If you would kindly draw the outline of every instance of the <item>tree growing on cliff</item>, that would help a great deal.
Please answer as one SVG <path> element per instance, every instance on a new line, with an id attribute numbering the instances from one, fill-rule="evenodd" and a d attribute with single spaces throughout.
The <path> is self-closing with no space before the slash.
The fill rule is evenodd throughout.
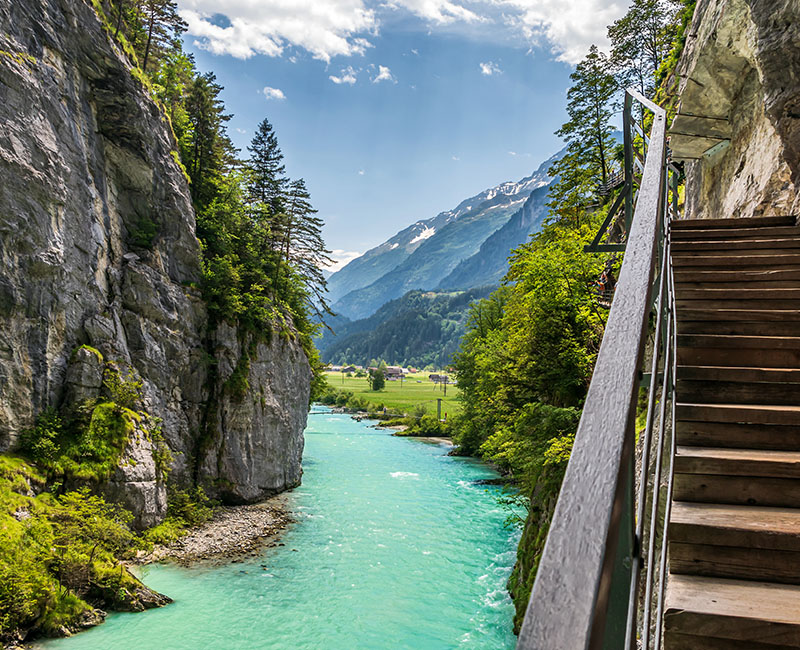
<path id="1" fill-rule="evenodd" d="M 210 72 L 195 77 L 186 101 L 186 109 L 190 127 L 186 136 L 182 141 L 182 158 L 186 165 L 191 182 L 191 191 L 195 207 L 199 212 L 211 203 L 222 183 L 222 178 L 232 163 L 236 152 L 226 132 L 226 123 L 232 117 L 224 112 L 224 105 L 219 95 L 223 89 L 216 81 L 215 75 Z"/>
<path id="2" fill-rule="evenodd" d="M 146 72 L 151 53 L 155 51 L 160 52 L 170 48 L 183 32 L 187 30 L 187 25 L 180 16 L 178 12 L 177 3 L 172 0 L 144 0 L 140 10 L 146 36 L 142 58 L 142 70 Z"/>
<path id="3" fill-rule="evenodd" d="M 649 96 L 654 88 L 656 72 L 670 51 L 676 30 L 676 14 L 681 4 L 679 0 L 634 0 L 625 16 L 614 22 L 608 29 L 608 35 L 612 45 L 611 60 L 620 81 L 624 85 L 635 84 L 642 94 Z"/>
<path id="4" fill-rule="evenodd" d="M 317 210 L 311 205 L 310 195 L 302 178 L 290 182 L 286 199 L 283 228 L 284 233 L 283 258 L 300 276 L 311 298 L 310 304 L 319 316 L 330 312 L 326 301 L 327 281 L 321 270 L 333 262 L 322 235 L 323 220 L 317 216 Z"/>
<path id="5" fill-rule="evenodd" d="M 619 88 L 608 58 L 592 44 L 589 53 L 570 76 L 573 83 L 567 94 L 567 112 L 570 119 L 555 133 L 567 141 L 567 153 L 550 168 L 549 173 L 560 178 L 550 189 L 548 205 L 556 219 L 567 222 L 579 227 L 586 208 L 595 200 L 598 185 L 606 183 L 612 166 L 614 146 L 612 120 L 615 108 L 613 99 Z"/>

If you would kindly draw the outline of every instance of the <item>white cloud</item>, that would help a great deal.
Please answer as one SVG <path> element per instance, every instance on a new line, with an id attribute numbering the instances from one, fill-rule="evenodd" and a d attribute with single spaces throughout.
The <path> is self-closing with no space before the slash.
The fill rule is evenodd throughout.
<path id="1" fill-rule="evenodd" d="M 363 176 L 365 175 L 365 171 L 363 169 L 358 171 L 358 175 Z"/>
<path id="2" fill-rule="evenodd" d="M 349 251 L 340 249 L 336 249 L 331 252 L 330 256 L 334 262 L 326 268 L 331 272 L 336 272 L 342 268 L 351 261 L 361 256 L 362 253 L 355 251 Z"/>
<path id="3" fill-rule="evenodd" d="M 265 86 L 262 90 L 262 92 L 267 99 L 283 100 L 287 98 L 281 89 Z"/>
<path id="4" fill-rule="evenodd" d="M 382 81 L 389 81 L 395 83 L 397 83 L 389 68 L 380 64 L 378 67 L 379 71 L 377 76 L 372 79 L 372 83 L 378 83 Z"/>
<path id="5" fill-rule="evenodd" d="M 386 6 L 397 9 L 405 9 L 418 16 L 436 23 L 445 24 L 457 21 L 472 22 L 479 22 L 485 19 L 481 16 L 457 3 L 450 0 L 388 0 Z"/>
<path id="6" fill-rule="evenodd" d="M 376 33 L 378 24 L 374 9 L 368 8 L 363 0 L 230 0 L 179 0 L 180 13 L 188 25 L 188 33 L 195 37 L 198 46 L 215 54 L 225 54 L 244 59 L 254 55 L 281 56 L 286 48 L 294 46 L 310 52 L 313 57 L 328 62 L 334 56 L 350 56 L 364 53 L 370 44 L 367 38 Z M 223 26 L 215 17 L 221 13 L 228 19 Z"/>
<path id="7" fill-rule="evenodd" d="M 178 0 L 181 12 L 197 45 L 215 54 L 226 54 L 239 58 L 248 58 L 257 54 L 294 57 L 297 50 L 305 50 L 315 58 L 327 62 L 337 56 L 363 55 L 372 45 L 371 40 L 379 35 L 382 17 L 388 12 L 411 14 L 422 20 L 429 29 L 466 27 L 474 37 L 490 39 L 523 39 L 531 45 L 548 47 L 559 60 L 574 64 L 581 60 L 593 42 L 602 48 L 607 45 L 606 26 L 624 14 L 628 0 L 257 0 Z M 475 25 L 482 25 L 477 33 Z"/>
<path id="8" fill-rule="evenodd" d="M 552 51 L 558 59 L 573 64 L 579 62 L 586 54 L 591 44 L 595 44 L 603 50 L 607 45 L 606 27 L 626 13 L 628 2 L 620 0 L 571 0 L 567 3 L 563 0 L 492 0 L 494 4 L 515 10 L 515 14 L 507 14 L 506 19 L 509 25 L 521 31 L 528 40 L 538 44 L 545 40 L 549 43 Z"/>
<path id="9" fill-rule="evenodd" d="M 237 127 L 235 130 L 240 134 L 246 134 L 247 132 L 247 130 L 246 129 L 242 129 Z"/>
<path id="10" fill-rule="evenodd" d="M 514 156 L 514 157 L 518 155 L 517 152 L 513 151 L 508 151 L 508 153 L 510 156 Z"/>
<path id="11" fill-rule="evenodd" d="M 502 72 L 498 65 L 491 61 L 486 62 L 481 62 L 479 65 L 482 74 L 487 76 L 491 76 L 497 74 L 501 74 Z"/>
<path id="12" fill-rule="evenodd" d="M 329 79 L 336 84 L 347 84 L 352 85 L 356 83 L 357 79 L 357 71 L 352 66 L 348 66 L 342 69 L 339 76 L 331 75 L 330 74 Z"/>
<path id="13" fill-rule="evenodd" d="M 454 155 L 451 157 L 453 161 L 460 161 L 460 158 Z"/>

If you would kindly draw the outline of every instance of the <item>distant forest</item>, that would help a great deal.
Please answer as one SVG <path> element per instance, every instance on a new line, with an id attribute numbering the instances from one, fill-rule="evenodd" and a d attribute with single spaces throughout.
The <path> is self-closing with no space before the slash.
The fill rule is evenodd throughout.
<path id="1" fill-rule="evenodd" d="M 368 318 L 354 321 L 341 317 L 327 320 L 333 332 L 327 331 L 316 341 L 324 362 L 336 364 L 348 363 L 366 365 L 373 360 L 382 360 L 388 363 L 423 368 L 430 366 L 440 369 L 450 364 L 464 334 L 470 306 L 474 301 L 487 298 L 496 287 L 488 286 L 462 291 L 439 292 L 427 291 L 412 291 L 397 299 L 389 302 Z"/>

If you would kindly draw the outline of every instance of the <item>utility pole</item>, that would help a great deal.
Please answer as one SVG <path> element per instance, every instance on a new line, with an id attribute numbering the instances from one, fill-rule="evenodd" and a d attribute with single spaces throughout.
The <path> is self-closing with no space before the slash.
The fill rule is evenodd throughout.
<path id="1" fill-rule="evenodd" d="M 441 398 L 437 398 L 437 419 L 441 421 L 441 414 L 442 400 Z"/>

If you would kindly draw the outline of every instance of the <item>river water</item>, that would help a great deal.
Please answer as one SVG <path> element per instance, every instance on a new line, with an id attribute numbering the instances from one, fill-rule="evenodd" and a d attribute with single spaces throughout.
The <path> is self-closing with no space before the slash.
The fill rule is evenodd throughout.
<path id="1" fill-rule="evenodd" d="M 303 485 L 289 494 L 289 506 L 298 520 L 281 538 L 285 546 L 266 550 L 260 558 L 219 567 L 180 568 L 170 564 L 144 567 L 143 578 L 148 585 L 176 600 L 172 605 L 143 613 L 110 615 L 103 625 L 71 638 L 41 643 L 42 648 L 70 650 L 140 650 L 253 649 L 257 648 L 349 650 L 442 649 L 449 648 L 495 650 L 515 647 L 511 626 L 513 607 L 504 587 L 514 560 L 517 534 L 502 527 L 506 513 L 496 504 L 497 489 L 476 484 L 477 480 L 496 477 L 490 468 L 474 460 L 446 456 L 446 445 L 396 437 L 349 418 L 315 408 L 305 434 Z"/>

